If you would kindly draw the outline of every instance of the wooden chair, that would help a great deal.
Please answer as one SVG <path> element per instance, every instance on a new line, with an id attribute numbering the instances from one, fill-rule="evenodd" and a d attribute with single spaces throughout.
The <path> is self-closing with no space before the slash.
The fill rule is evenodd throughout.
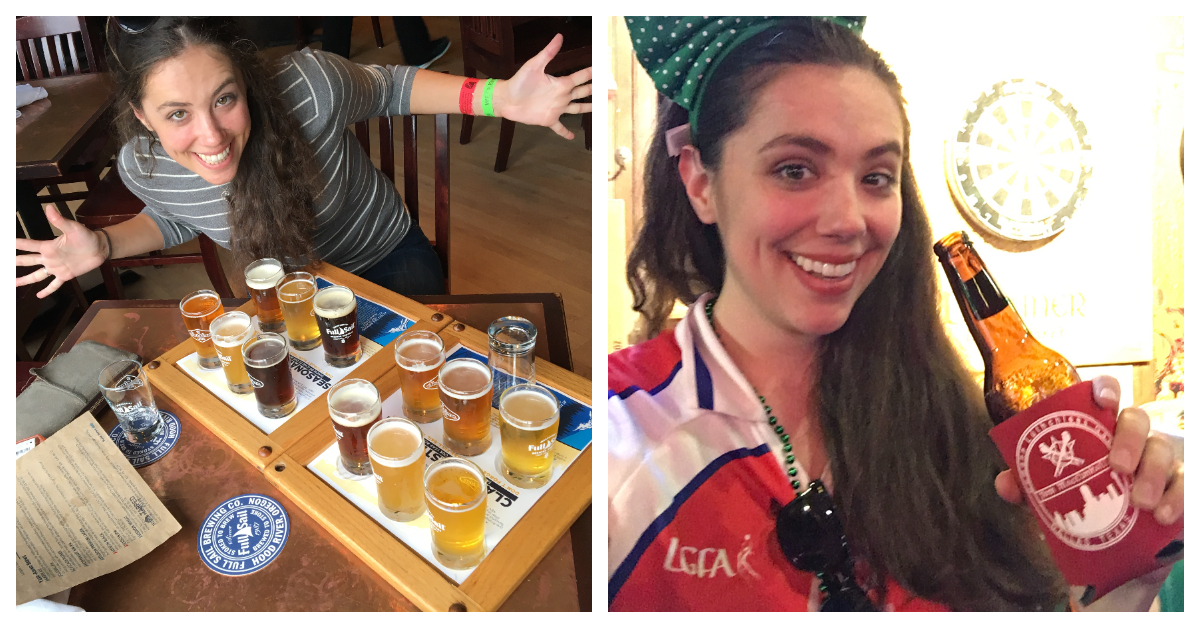
<path id="1" fill-rule="evenodd" d="M 558 55 L 547 65 L 546 73 L 555 76 L 565 75 L 591 66 L 591 38 L 590 25 L 580 19 L 566 20 L 559 18 L 459 17 L 460 23 L 465 77 L 475 77 L 478 71 L 487 76 L 500 79 L 510 79 L 522 65 L 539 52 L 560 32 L 564 37 L 563 45 Z M 505 171 L 515 129 L 515 122 L 506 119 L 501 121 L 501 130 L 494 171 L 499 172 Z M 460 144 L 469 144 L 474 116 L 464 115 L 460 137 Z M 591 113 L 584 113 L 583 121 L 586 149 L 591 149 Z"/>
<path id="2" fill-rule="evenodd" d="M 51 17 L 27 16 L 16 19 L 17 55 L 23 82 L 27 81 L 97 72 L 101 70 L 101 56 L 94 48 L 85 17 Z M 37 189 L 48 188 L 48 194 L 38 197 L 41 202 L 53 202 L 64 216 L 72 215 L 65 202 L 87 198 L 88 191 L 63 193 L 58 186 L 73 183 L 84 183 L 89 191 L 97 183 L 104 168 L 110 165 L 116 148 L 110 136 L 103 132 L 85 150 L 76 166 L 65 175 L 32 181 Z"/>
<path id="3" fill-rule="evenodd" d="M 443 269 L 447 294 L 451 293 L 450 284 L 449 160 L 448 114 L 431 115 L 434 121 L 434 237 L 429 240 L 439 258 Z M 418 162 L 417 115 L 400 116 L 404 157 L 404 191 L 402 197 L 411 217 L 412 225 L 419 227 Z M 380 148 L 380 169 L 395 185 L 395 171 L 393 121 L 388 115 L 376 118 Z M 370 136 L 368 122 L 355 122 L 355 134 L 367 155 L 371 155 Z"/>
<path id="4" fill-rule="evenodd" d="M 114 259 L 102 264 L 101 271 L 110 299 L 118 300 L 123 298 L 122 284 L 118 275 L 118 268 L 168 264 L 197 263 L 203 264 L 215 291 L 223 298 L 234 298 L 218 256 L 218 246 L 206 235 L 200 234 L 198 238 L 201 252 L 185 254 L 164 254 L 159 250 L 144 256 Z M 114 166 L 98 184 L 76 211 L 76 220 L 92 229 L 115 225 L 137 216 L 146 205 L 126 188 L 120 178 L 118 170 Z"/>

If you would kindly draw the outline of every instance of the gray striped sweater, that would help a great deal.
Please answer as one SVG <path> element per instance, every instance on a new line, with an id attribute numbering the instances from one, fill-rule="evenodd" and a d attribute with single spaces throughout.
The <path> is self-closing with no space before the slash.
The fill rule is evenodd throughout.
<path id="1" fill-rule="evenodd" d="M 347 124 L 384 115 L 407 115 L 411 88 L 416 68 L 404 66 L 361 66 L 336 55 L 305 49 L 280 58 L 275 79 L 304 137 L 312 145 L 323 188 L 314 205 L 316 230 L 313 245 L 322 259 L 352 273 L 364 272 L 391 251 L 403 238 L 410 226 L 410 217 L 392 182 L 374 167 Z M 230 248 L 230 229 L 227 219 L 228 205 L 225 196 L 229 184 L 211 185 L 170 158 L 157 143 L 153 146 L 154 164 L 152 175 L 144 154 L 145 144 L 135 138 L 121 148 L 117 165 L 124 184 L 146 204 L 144 211 L 160 228 L 167 248 L 186 242 L 203 233 L 225 248 Z"/>

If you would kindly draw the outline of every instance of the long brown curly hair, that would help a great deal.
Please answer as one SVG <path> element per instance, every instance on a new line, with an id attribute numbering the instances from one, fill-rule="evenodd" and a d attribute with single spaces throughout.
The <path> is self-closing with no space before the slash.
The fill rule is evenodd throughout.
<path id="1" fill-rule="evenodd" d="M 1001 500 L 992 483 L 1004 465 L 987 434 L 991 425 L 979 389 L 947 335 L 938 311 L 938 291 L 930 224 L 917 189 L 908 153 L 910 129 L 898 80 L 881 57 L 852 31 L 820 20 L 798 19 L 771 28 L 740 45 L 713 72 L 693 136 L 706 170 L 719 172 L 724 139 L 744 125 L 759 92 L 790 64 L 815 64 L 863 68 L 878 77 L 891 91 L 903 119 L 905 147 L 901 177 L 902 217 L 898 236 L 881 270 L 859 299 L 842 328 L 822 338 L 814 393 L 836 489 L 835 501 L 843 518 L 850 547 L 871 570 L 870 586 L 879 589 L 887 575 L 915 594 L 960 610 L 1049 609 L 1066 600 L 1067 588 L 1027 510 Z M 718 226 L 702 224 L 692 209 L 678 171 L 678 158 L 667 156 L 664 132 L 689 120 L 686 110 L 661 97 L 656 132 L 647 156 L 644 200 L 645 220 L 627 261 L 627 279 L 651 335 L 661 330 L 676 298 L 690 305 L 704 292 L 722 290 L 726 260 Z"/>
<path id="2" fill-rule="evenodd" d="M 279 94 L 279 89 L 258 56 L 255 45 L 243 36 L 230 18 L 160 17 L 145 31 L 133 35 L 122 31 L 113 18 L 109 20 L 107 58 L 119 86 L 112 118 L 121 144 L 136 140 L 137 153 L 149 155 L 148 171 L 153 175 L 154 161 L 152 149 L 159 139 L 137 120 L 133 108 L 141 109 L 146 79 L 160 61 L 176 57 L 192 46 L 207 46 L 228 58 L 244 81 L 252 130 L 229 189 L 230 242 L 238 268 L 265 256 L 281 260 L 290 266 L 299 266 L 319 260 L 311 242 L 315 223 L 313 204 L 320 191 L 312 150 Z"/>

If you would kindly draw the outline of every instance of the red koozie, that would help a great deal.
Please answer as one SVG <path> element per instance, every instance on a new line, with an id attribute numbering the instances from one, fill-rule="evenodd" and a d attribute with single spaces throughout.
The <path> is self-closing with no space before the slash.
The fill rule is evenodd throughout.
<path id="1" fill-rule="evenodd" d="M 1057 565 L 1071 585 L 1095 586 L 1097 598 L 1130 580 L 1162 567 L 1155 555 L 1183 531 L 1183 517 L 1170 527 L 1159 524 L 1151 511 L 1138 509 L 1131 501 L 1132 476 L 1111 470 L 1108 459 L 1116 422 L 1115 412 L 1096 405 L 1091 382 L 1083 382 L 1059 392 L 995 426 L 989 433 L 1010 468 L 1016 472 L 1025 497 L 1037 518 Z"/>

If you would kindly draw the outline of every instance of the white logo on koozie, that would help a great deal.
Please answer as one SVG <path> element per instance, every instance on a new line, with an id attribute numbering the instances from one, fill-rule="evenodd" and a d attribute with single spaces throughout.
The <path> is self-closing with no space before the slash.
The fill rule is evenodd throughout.
<path id="1" fill-rule="evenodd" d="M 1047 414 L 1026 428 L 1018 441 L 1016 467 L 1025 495 L 1040 519 L 1060 541 L 1078 550 L 1095 551 L 1114 545 L 1131 532 L 1139 513 L 1130 500 L 1131 477 L 1112 471 L 1106 456 L 1089 463 L 1074 454 L 1078 439 L 1096 439 L 1105 452 L 1111 447 L 1113 434 L 1105 425 L 1090 415 L 1074 409 Z M 1035 485 L 1030 469 L 1031 464 L 1053 464 L 1054 481 L 1043 486 Z M 1071 467 L 1079 467 L 1060 478 Z"/>

